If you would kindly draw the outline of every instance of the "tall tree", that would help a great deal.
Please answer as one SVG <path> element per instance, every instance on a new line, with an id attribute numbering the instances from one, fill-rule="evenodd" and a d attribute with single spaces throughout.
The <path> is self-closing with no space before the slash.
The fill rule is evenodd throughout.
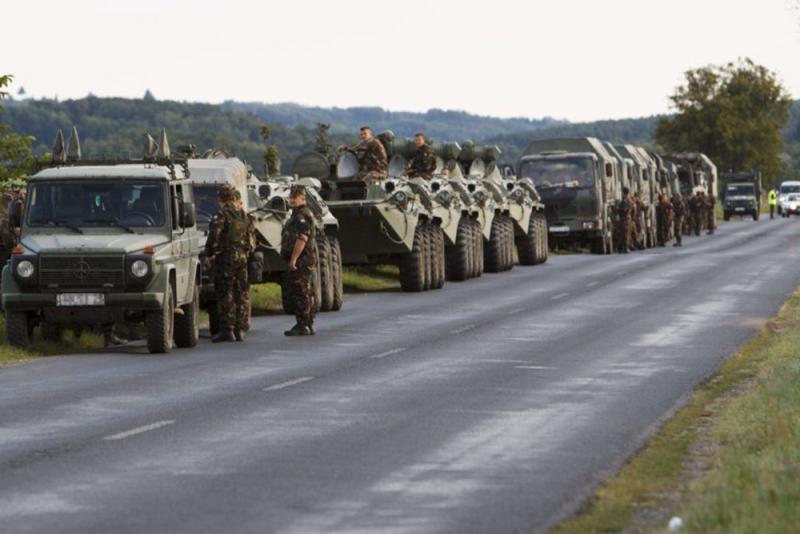
<path id="1" fill-rule="evenodd" d="M 0 123 L 0 188 L 4 188 L 17 182 L 34 171 L 36 162 L 32 152 L 31 146 L 34 140 L 33 136 L 21 136 L 11 130 L 7 124 Z M 12 83 L 13 75 L 0 75 L 0 102 L 9 95 L 5 89 Z M 0 104 L 0 118 L 5 109 Z"/>
<path id="2" fill-rule="evenodd" d="M 270 126 L 266 124 L 261 126 L 260 131 L 261 136 L 266 145 L 262 156 L 264 164 L 265 173 L 269 176 L 281 173 L 280 172 L 280 160 L 277 145 L 269 143 L 271 132 Z"/>
<path id="3" fill-rule="evenodd" d="M 743 171 L 756 168 L 770 178 L 780 173 L 783 169 L 780 155 L 783 148 L 781 129 L 788 119 L 791 99 L 774 73 L 747 58 L 720 66 L 710 66 L 687 71 L 685 84 L 678 87 L 670 99 L 677 114 L 661 119 L 656 126 L 655 141 L 669 151 L 700 151 L 709 156 L 721 170 Z"/>

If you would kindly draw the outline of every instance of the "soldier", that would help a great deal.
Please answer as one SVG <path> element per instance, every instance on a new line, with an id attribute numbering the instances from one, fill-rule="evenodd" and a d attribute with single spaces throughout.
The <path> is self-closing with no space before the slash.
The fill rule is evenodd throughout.
<path id="1" fill-rule="evenodd" d="M 409 165 L 408 169 L 403 172 L 403 175 L 413 178 L 419 177 L 427 180 L 431 180 L 436 169 L 437 164 L 436 157 L 431 148 L 426 142 L 424 133 L 416 133 L 414 141 L 416 148 L 414 156 Z"/>
<path id="2" fill-rule="evenodd" d="M 713 235 L 715 230 L 715 218 L 716 200 L 712 192 L 709 192 L 706 196 L 706 217 L 707 235 Z"/>
<path id="3" fill-rule="evenodd" d="M 633 244 L 638 250 L 642 250 L 646 248 L 646 236 L 644 235 L 643 214 L 646 213 L 644 204 L 638 191 L 633 195 L 631 215 L 634 224 L 633 229 L 635 233 L 633 240 Z"/>
<path id="4" fill-rule="evenodd" d="M 380 182 L 388 177 L 388 160 L 387 155 L 382 143 L 373 136 L 371 129 L 367 126 L 362 126 L 359 135 L 361 142 L 357 145 L 352 147 L 340 146 L 337 150 L 352 152 L 357 158 L 359 165 L 358 179 L 370 182 Z"/>
<path id="5" fill-rule="evenodd" d="M 694 225 L 694 232 L 695 236 L 699 236 L 701 231 L 701 227 L 704 221 L 703 217 L 704 213 L 705 199 L 702 191 L 701 191 L 694 195 L 694 201 L 691 207 L 693 214 L 692 214 Z"/>
<path id="6" fill-rule="evenodd" d="M 666 195 L 662 194 L 656 207 L 657 223 L 657 238 L 659 246 L 664 247 L 668 239 L 668 227 L 671 221 L 672 215 L 672 207 L 668 200 Z"/>
<path id="7" fill-rule="evenodd" d="M 283 333 L 287 336 L 296 336 L 315 335 L 313 325 L 316 305 L 312 288 L 312 277 L 317 265 L 316 226 L 314 215 L 306 205 L 305 188 L 301 185 L 293 185 L 290 190 L 289 201 L 292 211 L 290 218 L 283 230 L 281 256 L 289 264 L 289 270 L 285 273 L 283 289 L 288 295 L 287 299 L 296 317 L 296 325 Z"/>
<path id="8" fill-rule="evenodd" d="M 675 242 L 673 246 L 680 247 L 682 246 L 683 227 L 684 219 L 686 212 L 686 206 L 680 193 L 676 192 L 672 199 L 673 219 Z"/>
<path id="9" fill-rule="evenodd" d="M 248 234 L 249 222 L 243 210 L 235 208 L 235 189 L 227 184 L 219 188 L 218 196 L 220 208 L 210 224 L 206 247 L 207 261 L 213 262 L 215 291 L 219 318 L 219 333 L 212 338 L 213 343 L 235 341 L 243 341 L 248 326 L 250 307 L 247 264 L 249 256 L 252 252 L 250 236 Z"/>
<path id="10" fill-rule="evenodd" d="M 622 191 L 623 192 L 623 196 L 618 205 L 618 211 L 621 233 L 620 248 L 620 252 L 625 254 L 629 253 L 631 246 L 631 216 L 633 209 L 633 203 L 630 197 L 630 190 L 625 186 Z"/>

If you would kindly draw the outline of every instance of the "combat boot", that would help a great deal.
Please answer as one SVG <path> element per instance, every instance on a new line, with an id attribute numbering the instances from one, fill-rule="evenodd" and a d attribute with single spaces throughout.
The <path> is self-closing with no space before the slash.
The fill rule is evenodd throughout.
<path id="1" fill-rule="evenodd" d="M 283 333 L 287 336 L 307 336 L 312 334 L 308 326 L 302 325 L 298 323 L 289 330 L 288 330 Z"/>
<path id="2" fill-rule="evenodd" d="M 235 329 L 233 332 L 235 340 L 238 342 L 241 342 L 245 340 L 246 334 L 245 336 L 245 331 L 240 329 Z"/>
<path id="3" fill-rule="evenodd" d="M 216 335 L 212 337 L 212 343 L 231 342 L 236 341 L 234 336 L 233 331 L 225 329 L 227 330 L 222 330 Z"/>
<path id="4" fill-rule="evenodd" d="M 313 323 L 313 320 L 308 323 L 307 327 L 310 333 L 310 335 L 315 335 L 315 331 Z"/>

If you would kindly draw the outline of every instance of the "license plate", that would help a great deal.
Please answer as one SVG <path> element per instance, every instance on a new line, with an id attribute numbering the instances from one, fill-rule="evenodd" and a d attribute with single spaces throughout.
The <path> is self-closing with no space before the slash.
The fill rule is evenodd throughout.
<path id="1" fill-rule="evenodd" d="M 57 295 L 57 306 L 105 306 L 105 295 L 101 293 L 66 293 Z"/>
<path id="2" fill-rule="evenodd" d="M 549 228 L 549 232 L 552 233 L 569 233 L 570 230 L 568 226 L 552 226 L 550 227 Z"/>
<path id="3" fill-rule="evenodd" d="M 735 211 L 740 212 L 744 211 L 744 208 L 742 207 L 737 207 L 736 206 Z"/>

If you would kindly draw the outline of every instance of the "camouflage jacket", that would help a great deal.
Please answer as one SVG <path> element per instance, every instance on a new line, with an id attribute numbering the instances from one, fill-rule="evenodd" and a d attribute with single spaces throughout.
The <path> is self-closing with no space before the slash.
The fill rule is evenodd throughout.
<path id="1" fill-rule="evenodd" d="M 429 180 L 433 177 L 437 164 L 436 157 L 431 147 L 424 143 L 422 146 L 417 148 L 408 168 L 407 173 L 410 177 L 420 177 Z"/>
<path id="2" fill-rule="evenodd" d="M 673 212 L 676 218 L 685 216 L 686 208 L 684 201 L 681 198 L 677 197 L 673 197 L 672 201 L 672 206 Z"/>
<path id="3" fill-rule="evenodd" d="M 387 173 L 388 169 L 388 160 L 387 155 L 382 143 L 377 138 L 373 138 L 368 141 L 361 142 L 352 149 L 358 161 L 360 173 L 365 174 L 371 172 Z"/>
<path id="4" fill-rule="evenodd" d="M 672 217 L 672 205 L 668 202 L 659 202 L 656 206 L 656 212 L 658 219 L 664 222 L 670 221 Z"/>
<path id="5" fill-rule="evenodd" d="M 215 265 L 222 268 L 247 262 L 255 247 L 255 237 L 254 226 L 251 220 L 242 209 L 237 209 L 231 205 L 225 205 L 219 210 L 210 223 L 205 252 L 207 256 L 216 256 Z"/>
<path id="6" fill-rule="evenodd" d="M 621 221 L 629 222 L 633 214 L 634 202 L 628 197 L 623 197 L 620 201 L 617 206 L 618 214 Z"/>
<path id="7" fill-rule="evenodd" d="M 296 242 L 301 235 L 305 235 L 308 239 L 305 247 L 297 260 L 297 268 L 312 268 L 318 264 L 316 241 L 316 220 L 311 210 L 308 206 L 304 205 L 293 209 L 290 217 L 283 229 L 281 248 L 281 256 L 285 262 L 289 262 Z"/>

